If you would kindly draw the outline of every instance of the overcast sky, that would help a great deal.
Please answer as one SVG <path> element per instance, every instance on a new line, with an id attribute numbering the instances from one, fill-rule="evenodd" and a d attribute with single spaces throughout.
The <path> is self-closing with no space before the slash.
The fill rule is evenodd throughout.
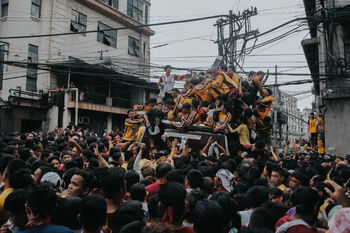
<path id="1" fill-rule="evenodd" d="M 201 17 L 220 14 L 227 14 L 231 8 L 234 12 L 241 11 L 251 6 L 257 7 L 259 15 L 252 17 L 252 30 L 257 29 L 261 32 L 267 31 L 272 28 L 297 17 L 304 17 L 305 13 L 302 0 L 188 0 L 151 0 L 151 23 Z M 217 38 L 216 29 L 213 25 L 217 19 L 212 19 L 204 21 L 153 27 L 156 33 L 151 39 L 151 63 L 163 65 L 169 64 L 176 67 L 194 68 L 207 68 L 211 66 L 218 53 L 217 46 L 213 41 Z M 301 45 L 301 40 L 305 38 L 310 38 L 308 30 L 303 30 L 290 36 L 278 41 L 252 51 L 251 55 L 246 57 L 244 67 L 245 71 L 256 70 L 267 70 L 274 71 L 274 66 L 278 65 L 278 72 L 299 73 L 310 73 L 303 52 Z M 310 91 L 309 93 L 297 95 L 299 108 L 311 107 L 311 103 L 313 99 L 311 92 L 311 84 L 303 84 L 305 85 L 285 86 L 280 88 L 293 96 L 304 91 Z M 258 44 L 281 34 L 299 25 L 295 23 L 260 38 L 256 43 Z M 310 76 L 281 76 L 277 78 L 279 83 L 302 79 L 310 79 Z M 183 58 L 189 56 L 207 56 L 196 58 Z M 270 77 L 268 83 L 274 83 L 274 77 Z M 154 70 L 154 74 L 161 74 L 158 70 Z M 181 74 L 182 72 L 173 70 L 173 72 Z M 152 48 L 159 45 L 161 47 Z M 304 25 L 303 29 L 308 28 Z"/>

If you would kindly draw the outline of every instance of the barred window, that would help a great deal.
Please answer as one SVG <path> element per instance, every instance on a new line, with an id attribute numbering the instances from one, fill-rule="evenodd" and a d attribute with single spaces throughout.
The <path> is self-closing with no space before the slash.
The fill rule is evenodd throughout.
<path id="1" fill-rule="evenodd" d="M 149 11 L 149 7 L 147 6 L 145 6 L 145 21 L 144 19 L 145 23 L 143 24 L 147 25 L 149 22 L 149 18 L 148 20 L 149 16 L 149 12 L 147 11 Z"/>
<path id="2" fill-rule="evenodd" d="M 3 62 L 7 60 L 8 52 L 8 46 L 10 46 L 6 43 L 1 43 L 0 46 L 0 90 L 2 90 L 3 84 L 3 78 L 4 64 Z"/>
<path id="3" fill-rule="evenodd" d="M 348 70 L 350 70 L 350 37 L 344 37 L 344 46 L 345 52 L 346 68 Z"/>
<path id="4" fill-rule="evenodd" d="M 41 0 L 32 0 L 31 11 L 31 15 L 37 18 L 40 18 L 41 12 Z"/>
<path id="5" fill-rule="evenodd" d="M 99 1 L 111 6 L 112 7 L 118 9 L 118 0 L 99 0 Z"/>
<path id="6" fill-rule="evenodd" d="M 98 22 L 98 30 L 109 30 L 107 31 L 99 31 L 97 34 L 97 41 L 98 41 L 109 46 L 116 48 L 117 40 L 117 32 L 116 30 L 112 30 L 113 28 L 104 24 L 100 22 Z"/>
<path id="7" fill-rule="evenodd" d="M 127 9 L 127 15 L 131 17 L 140 22 L 142 22 L 143 18 L 143 4 L 141 0 L 128 0 Z"/>
<path id="8" fill-rule="evenodd" d="M 140 53 L 140 41 L 137 39 L 133 37 L 129 36 L 128 43 L 128 53 L 131 55 L 139 57 Z"/>
<path id="9" fill-rule="evenodd" d="M 86 32 L 87 18 L 87 16 L 77 11 L 73 10 L 72 9 L 71 21 L 70 30 L 74 32 Z M 85 35 L 84 33 L 83 35 Z"/>
<path id="10" fill-rule="evenodd" d="M 31 91 L 36 91 L 37 89 L 37 73 L 38 53 L 38 46 L 36 46 L 29 44 L 28 51 L 28 56 L 27 61 L 28 65 L 27 69 L 27 73 L 26 90 Z"/>
<path id="11" fill-rule="evenodd" d="M 0 17 L 4 17 L 8 16 L 8 12 L 9 0 L 0 0 L 1 3 L 0 8 L 1 8 Z"/>

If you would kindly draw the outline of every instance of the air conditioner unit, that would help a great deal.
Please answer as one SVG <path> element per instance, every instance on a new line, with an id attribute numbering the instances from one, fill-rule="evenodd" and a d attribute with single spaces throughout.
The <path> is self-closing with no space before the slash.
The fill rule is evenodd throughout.
<path id="1" fill-rule="evenodd" d="M 81 124 L 89 124 L 89 117 L 79 117 L 78 123 Z"/>
<path id="2" fill-rule="evenodd" d="M 79 117 L 78 122 L 80 124 L 82 124 L 84 119 L 83 118 L 85 117 Z"/>
<path id="3" fill-rule="evenodd" d="M 84 117 L 84 124 L 89 124 L 89 117 Z"/>

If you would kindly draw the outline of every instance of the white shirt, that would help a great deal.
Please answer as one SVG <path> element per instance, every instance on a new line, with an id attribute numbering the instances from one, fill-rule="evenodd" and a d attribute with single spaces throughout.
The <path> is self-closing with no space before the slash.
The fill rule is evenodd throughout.
<path id="1" fill-rule="evenodd" d="M 165 73 L 162 77 L 162 81 L 161 85 L 163 85 L 163 89 L 165 92 L 170 94 L 173 88 L 174 88 L 175 82 L 175 76 L 172 74 L 171 73 L 168 77 Z"/>

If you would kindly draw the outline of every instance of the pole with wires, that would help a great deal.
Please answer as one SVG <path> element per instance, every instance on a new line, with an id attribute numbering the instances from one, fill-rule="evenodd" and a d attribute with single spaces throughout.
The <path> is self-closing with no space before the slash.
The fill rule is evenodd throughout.
<path id="1" fill-rule="evenodd" d="M 273 126 L 274 138 L 274 145 L 277 146 L 277 137 L 278 119 L 278 110 L 280 102 L 279 98 L 278 96 L 278 100 L 279 101 L 275 102 L 274 113 L 274 117 L 273 122 L 274 122 Z M 275 76 L 274 91 L 274 95 L 276 99 L 278 95 L 277 87 L 278 89 L 277 76 L 277 65 L 275 65 Z"/>

